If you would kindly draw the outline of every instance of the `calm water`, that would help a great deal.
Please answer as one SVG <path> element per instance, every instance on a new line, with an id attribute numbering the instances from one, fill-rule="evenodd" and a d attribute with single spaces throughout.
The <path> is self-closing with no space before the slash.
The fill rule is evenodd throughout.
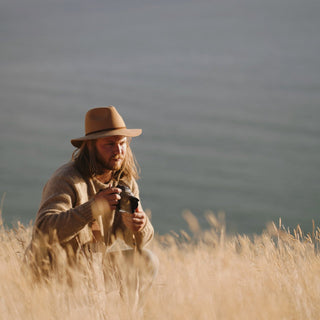
<path id="1" fill-rule="evenodd" d="M 320 173 L 319 169 L 320 149 L 320 2 L 315 0 L 294 0 L 156 1 L 100 1 L 2 0 L 0 6 L 1 45 L 0 50 L 0 106 L 1 110 L 0 127 L 1 139 L 0 194 L 6 194 L 3 205 L 3 216 L 6 224 L 19 220 L 26 224 L 34 218 L 39 204 L 43 185 L 55 169 L 70 158 L 73 149 L 69 140 L 83 135 L 83 121 L 86 111 L 93 106 L 115 105 L 126 120 L 128 127 L 143 127 L 143 135 L 133 141 L 133 147 L 142 170 L 140 185 L 143 206 L 152 210 L 153 222 L 159 234 L 188 228 L 181 216 L 183 209 L 190 209 L 200 220 L 203 226 L 207 226 L 203 217 L 205 210 L 225 211 L 228 232 L 261 232 L 269 221 L 277 221 L 281 216 L 283 224 L 292 228 L 300 223 L 305 231 L 310 229 L 312 219 L 320 225 Z"/>

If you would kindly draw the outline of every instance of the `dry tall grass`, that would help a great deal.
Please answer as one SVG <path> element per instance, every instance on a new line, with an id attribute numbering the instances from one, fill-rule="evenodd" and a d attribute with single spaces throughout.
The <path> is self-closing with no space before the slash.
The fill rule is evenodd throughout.
<path id="1" fill-rule="evenodd" d="M 108 293 L 103 285 L 101 267 L 97 261 L 85 274 L 75 276 L 76 281 L 72 287 L 61 277 L 53 277 L 45 282 L 33 282 L 23 266 L 23 257 L 25 248 L 31 238 L 31 226 L 25 227 L 19 223 L 15 229 L 5 229 L 2 225 L 0 233 L 0 319 L 7 319 L 177 319 L 320 319 L 320 257 L 317 253 L 317 245 L 319 237 L 318 229 L 311 235 L 304 236 L 299 228 L 290 233 L 281 226 L 271 224 L 263 234 L 251 237 L 240 235 L 230 237 L 226 236 L 223 218 L 208 214 L 208 220 L 211 225 L 211 230 L 201 231 L 196 220 L 191 213 L 185 213 L 185 217 L 189 223 L 193 233 L 192 238 L 185 232 L 156 237 L 151 248 L 157 255 L 161 263 L 158 278 L 146 298 L 145 304 L 142 312 L 133 312 L 127 304 L 114 292 Z"/>

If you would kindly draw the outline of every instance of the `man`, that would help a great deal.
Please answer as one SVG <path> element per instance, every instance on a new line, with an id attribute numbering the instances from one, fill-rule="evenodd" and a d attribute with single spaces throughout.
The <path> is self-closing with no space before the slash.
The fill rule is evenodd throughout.
<path id="1" fill-rule="evenodd" d="M 79 255 L 95 252 L 103 252 L 108 268 L 117 268 L 117 262 L 114 254 L 107 252 L 117 239 L 121 239 L 129 246 L 135 249 L 123 252 L 127 262 L 131 261 L 135 251 L 139 259 L 147 264 L 151 273 L 155 274 L 157 267 L 156 259 L 152 253 L 144 248 L 153 238 L 153 228 L 139 201 L 134 213 L 117 210 L 121 197 L 122 190 L 119 186 L 125 186 L 130 188 L 135 198 L 139 199 L 139 190 L 136 181 L 138 174 L 135 159 L 130 147 L 130 138 L 141 135 L 142 129 L 128 129 L 123 119 L 113 106 L 99 108 L 95 108 L 88 111 L 85 120 L 85 136 L 70 141 L 77 148 L 74 152 L 71 161 L 58 169 L 45 185 L 40 206 L 35 222 L 29 257 L 32 256 L 38 265 L 46 263 L 52 264 L 53 256 L 50 252 L 53 243 L 58 243 L 64 249 L 67 254 L 69 261 L 76 262 Z"/>

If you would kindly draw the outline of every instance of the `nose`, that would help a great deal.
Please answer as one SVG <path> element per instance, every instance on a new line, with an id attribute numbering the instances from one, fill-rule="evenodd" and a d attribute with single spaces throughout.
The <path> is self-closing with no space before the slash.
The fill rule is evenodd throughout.
<path id="1" fill-rule="evenodd" d="M 121 145 L 117 143 L 115 143 L 113 147 L 113 152 L 116 154 L 120 154 L 121 152 Z"/>

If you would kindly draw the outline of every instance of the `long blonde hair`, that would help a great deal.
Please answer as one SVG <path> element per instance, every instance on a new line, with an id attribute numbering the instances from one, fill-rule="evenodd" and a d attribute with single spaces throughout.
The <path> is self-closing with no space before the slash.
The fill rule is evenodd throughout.
<path id="1" fill-rule="evenodd" d="M 83 141 L 81 147 L 75 150 L 72 155 L 72 159 L 76 167 L 86 178 L 90 178 L 103 173 L 105 169 L 97 160 L 97 153 L 95 145 L 97 140 L 89 140 L 87 141 Z M 139 179 L 139 174 L 140 168 L 132 151 L 130 147 L 130 143 L 131 139 L 127 138 L 127 144 L 126 155 L 120 169 L 113 172 L 112 177 L 113 182 L 119 182 L 119 180 L 124 178 L 129 180 L 134 179 L 136 180 Z"/>

